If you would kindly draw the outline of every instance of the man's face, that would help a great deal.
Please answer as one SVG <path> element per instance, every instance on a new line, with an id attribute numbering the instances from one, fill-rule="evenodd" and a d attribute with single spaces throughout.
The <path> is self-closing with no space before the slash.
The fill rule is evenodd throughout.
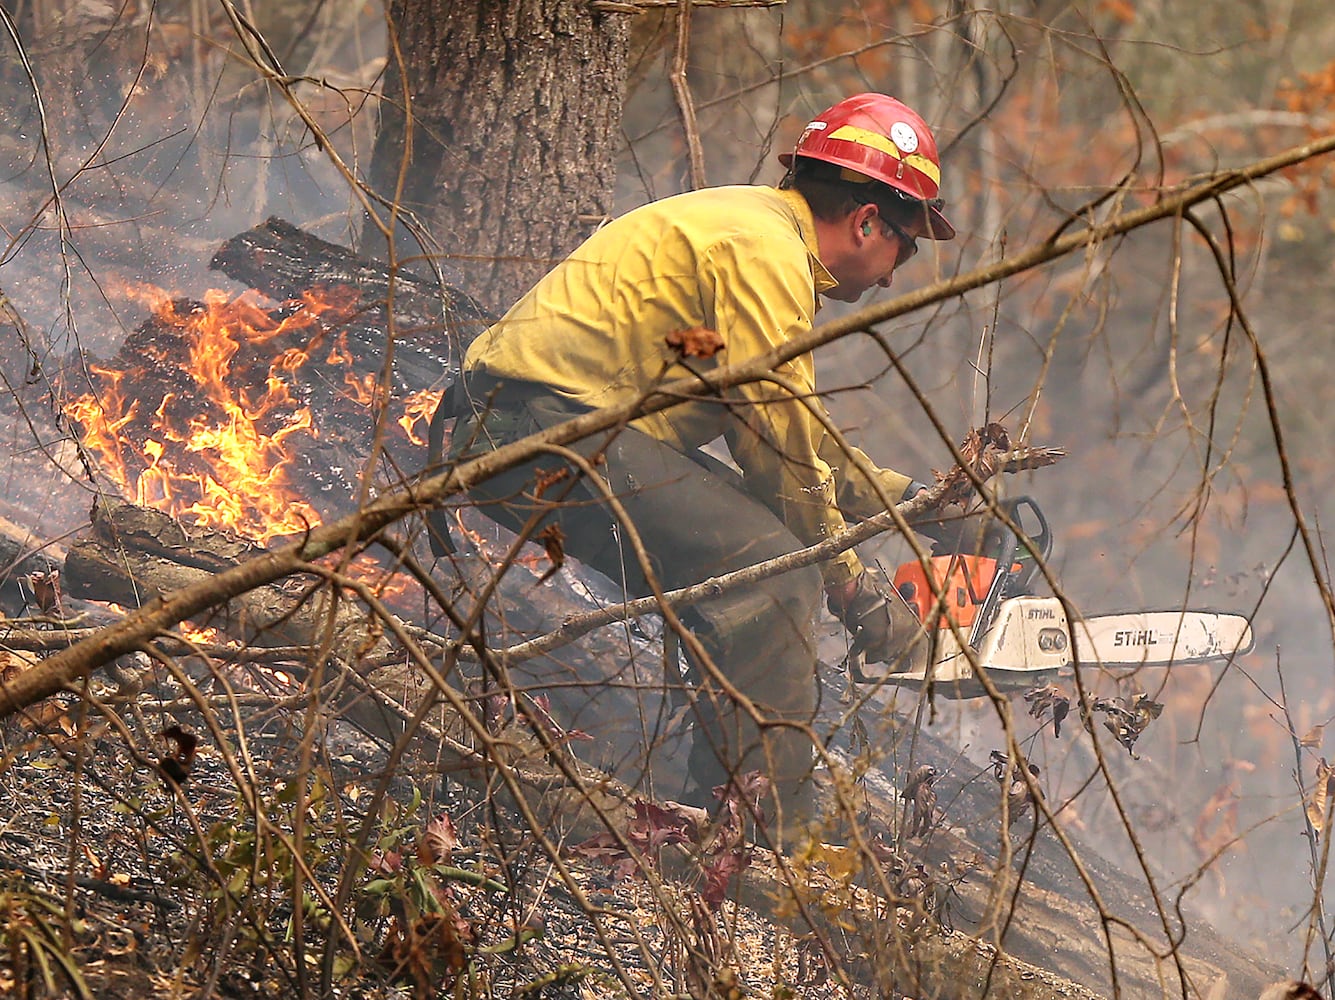
<path id="1" fill-rule="evenodd" d="M 894 271 L 908 261 L 917 251 L 917 226 L 911 231 L 875 214 L 865 223 L 861 245 L 844 259 L 832 273 L 838 282 L 837 286 L 824 293 L 829 298 L 849 303 L 856 302 L 866 291 L 875 286 L 890 287 Z"/>

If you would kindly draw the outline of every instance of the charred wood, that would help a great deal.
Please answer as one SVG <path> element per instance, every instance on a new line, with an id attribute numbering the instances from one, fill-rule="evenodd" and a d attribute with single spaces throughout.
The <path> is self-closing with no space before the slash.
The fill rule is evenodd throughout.
<path id="1" fill-rule="evenodd" d="M 215 532 L 188 529 L 160 511 L 102 497 L 92 508 L 90 532 L 71 543 L 65 562 L 65 587 L 71 595 L 136 608 L 159 596 L 198 583 L 262 550 L 245 541 Z M 330 613 L 327 589 L 312 589 L 318 578 L 311 577 L 282 585 L 265 585 L 251 590 L 220 606 L 213 615 L 196 624 L 214 627 L 243 642 L 262 646 L 289 645 L 319 647 L 332 636 L 334 649 L 346 652 L 375 645 L 369 640 L 365 611 L 343 600 Z"/>
<path id="2" fill-rule="evenodd" d="M 359 293 L 360 318 L 349 326 L 349 337 L 355 348 L 370 357 L 384 358 L 390 319 L 395 333 L 393 348 L 396 378 L 408 390 L 434 385 L 446 371 L 457 370 L 462 351 L 492 317 L 446 274 L 441 282 L 430 281 L 404 269 L 392 270 L 381 262 L 361 258 L 348 249 L 315 236 L 275 217 L 229 240 L 214 254 L 209 266 L 276 300 L 296 299 L 316 288 L 351 287 Z"/>

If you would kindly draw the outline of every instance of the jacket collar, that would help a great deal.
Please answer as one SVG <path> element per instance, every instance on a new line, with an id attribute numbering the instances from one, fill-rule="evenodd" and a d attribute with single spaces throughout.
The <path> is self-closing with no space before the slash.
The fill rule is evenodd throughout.
<path id="1" fill-rule="evenodd" d="M 808 204 L 798 192 L 790 189 L 778 189 L 777 193 L 793 214 L 800 234 L 807 250 L 814 281 L 815 290 L 818 294 L 836 286 L 838 283 L 819 259 L 819 247 L 816 234 L 814 217 Z M 818 299 L 817 304 L 818 309 L 820 304 Z"/>

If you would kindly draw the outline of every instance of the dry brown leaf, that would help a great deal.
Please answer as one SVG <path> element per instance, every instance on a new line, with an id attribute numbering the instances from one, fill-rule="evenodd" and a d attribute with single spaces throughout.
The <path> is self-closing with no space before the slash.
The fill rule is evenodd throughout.
<path id="1" fill-rule="evenodd" d="M 564 545 L 565 535 L 558 524 L 549 524 L 538 533 L 536 540 L 542 543 L 546 554 L 551 564 L 538 580 L 539 584 L 545 582 L 562 568 L 565 560 Z"/>
<path id="2" fill-rule="evenodd" d="M 106 875 L 106 865 L 98 855 L 85 843 L 81 842 L 79 846 L 84 856 L 89 863 L 94 877 L 103 879 Z"/>
<path id="3" fill-rule="evenodd" d="M 705 810 L 672 801 L 657 803 L 645 800 L 637 800 L 633 805 L 634 817 L 628 826 L 627 838 L 640 850 L 651 857 L 664 845 L 697 843 L 708 824 L 708 814 Z"/>
<path id="4" fill-rule="evenodd" d="M 1315 787 L 1305 802 L 1305 808 L 1309 822 L 1318 836 L 1322 835 L 1329 813 L 1329 800 L 1332 792 L 1335 792 L 1335 765 L 1330 765 L 1323 756 L 1317 766 Z"/>
<path id="5" fill-rule="evenodd" d="M 1060 738 L 1061 726 L 1070 709 L 1070 697 L 1060 686 L 1050 683 L 1032 688 L 1024 693 L 1023 698 L 1030 707 L 1029 714 L 1038 719 L 1042 719 L 1047 715 L 1051 715 L 1055 738 Z"/>
<path id="6" fill-rule="evenodd" d="M 35 655 L 22 651 L 6 649 L 0 649 L 0 685 L 11 683 L 22 673 L 35 665 L 38 661 Z"/>
<path id="7" fill-rule="evenodd" d="M 751 862 L 753 851 L 740 847 L 735 847 L 715 855 L 702 865 L 704 884 L 701 890 L 701 897 L 711 910 L 717 910 L 727 897 L 733 881 Z"/>
<path id="8" fill-rule="evenodd" d="M 425 865 L 448 863 L 460 843 L 455 826 L 448 814 L 442 812 L 427 824 L 417 846 L 417 858 Z"/>
<path id="9" fill-rule="evenodd" d="M 723 338 L 715 331 L 705 327 L 696 327 L 669 333 L 665 339 L 668 345 L 685 357 L 710 358 L 725 348 Z"/>
<path id="10" fill-rule="evenodd" d="M 35 602 L 44 615 L 60 611 L 61 597 L 59 574 L 59 570 L 52 570 L 48 572 L 35 572 L 29 575 L 28 580 L 29 585 L 32 590 Z"/>
<path id="11" fill-rule="evenodd" d="M 71 746 L 77 735 L 77 726 L 68 714 L 65 705 L 53 698 L 36 704 L 24 710 L 22 717 L 25 727 L 34 732 L 40 733 L 55 746 L 63 748 Z"/>
<path id="12" fill-rule="evenodd" d="M 938 797 L 933 785 L 939 776 L 937 769 L 931 765 L 924 764 L 914 770 L 907 783 L 904 792 L 904 797 L 912 803 L 913 814 L 908 826 L 907 835 L 912 838 L 927 835 L 935 822 Z"/>
<path id="13" fill-rule="evenodd" d="M 162 731 L 162 737 L 173 746 L 174 752 L 162 758 L 159 762 L 159 770 L 172 784 L 183 785 L 188 781 L 199 744 L 199 736 L 192 731 L 179 725 L 173 725 Z"/>

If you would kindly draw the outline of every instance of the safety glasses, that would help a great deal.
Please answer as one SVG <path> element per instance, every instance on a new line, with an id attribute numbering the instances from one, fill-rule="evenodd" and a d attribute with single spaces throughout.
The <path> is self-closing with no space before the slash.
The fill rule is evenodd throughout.
<path id="1" fill-rule="evenodd" d="M 899 248 L 895 264 L 896 268 L 902 266 L 918 252 L 917 238 L 911 235 L 899 225 L 888 219 L 878 215 L 879 220 L 898 240 Z"/>

